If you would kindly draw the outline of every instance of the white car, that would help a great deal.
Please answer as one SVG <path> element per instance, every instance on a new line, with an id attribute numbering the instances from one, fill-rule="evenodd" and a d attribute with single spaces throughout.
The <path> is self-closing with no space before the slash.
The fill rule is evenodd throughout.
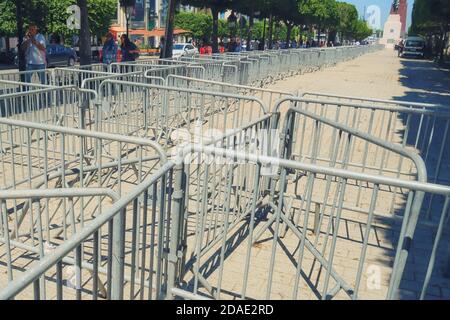
<path id="1" fill-rule="evenodd" d="M 199 53 L 198 49 L 193 46 L 192 44 L 188 43 L 182 43 L 178 44 L 174 44 L 173 47 L 173 54 L 172 54 L 174 58 L 179 58 L 185 56 L 192 56 Z"/>

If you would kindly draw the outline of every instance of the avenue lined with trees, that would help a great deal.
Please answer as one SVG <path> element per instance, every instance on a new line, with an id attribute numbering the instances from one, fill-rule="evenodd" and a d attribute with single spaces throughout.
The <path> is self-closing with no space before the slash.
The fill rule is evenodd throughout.
<path id="1" fill-rule="evenodd" d="M 247 40 L 255 39 L 268 40 L 267 47 L 272 48 L 273 40 L 284 40 L 287 44 L 301 35 L 311 38 L 314 33 L 326 35 L 326 42 L 335 42 L 337 35 L 341 41 L 361 40 L 371 35 L 372 31 L 363 19 L 359 18 L 357 10 L 354 5 L 333 0 L 255 0 L 251 1 L 239 0 L 181 0 L 181 4 L 210 9 L 211 14 L 199 13 L 178 13 L 175 18 L 175 26 L 191 31 L 196 40 L 211 39 L 213 52 L 218 52 L 218 39 L 231 35 L 235 35 Z M 227 10 L 231 10 L 248 16 L 248 21 L 236 21 L 238 32 L 233 34 L 233 26 L 230 21 L 219 19 L 219 13 Z"/>
<path id="2" fill-rule="evenodd" d="M 333 0 L 173 0 L 169 0 L 168 9 L 166 43 L 172 44 L 173 35 L 170 31 L 175 27 L 188 30 L 198 42 L 210 42 L 214 53 L 219 52 L 219 38 L 236 36 L 250 43 L 254 39 L 262 40 L 266 47 L 272 48 L 274 41 L 283 40 L 288 46 L 291 40 L 302 38 L 311 39 L 317 34 L 322 36 L 325 42 L 335 42 L 337 37 L 342 41 L 361 40 L 371 35 L 372 31 L 360 17 L 354 5 Z M 91 63 L 90 36 L 101 37 L 105 35 L 116 14 L 117 0 L 0 0 L 0 36 L 9 37 L 17 37 L 20 44 L 23 40 L 25 31 L 23 27 L 30 23 L 36 24 L 41 32 L 48 35 L 55 34 L 66 43 L 70 44 L 72 35 L 79 35 L 80 45 L 80 59 L 82 64 Z M 67 26 L 67 16 L 66 9 L 75 3 L 81 10 L 81 30 L 70 30 Z M 219 13 L 232 9 L 235 20 L 238 13 L 247 16 L 238 21 L 219 19 Z M 178 4 L 207 9 L 200 13 L 184 12 L 175 12 Z M 170 46 L 165 46 L 163 56 L 170 57 L 172 52 Z"/>

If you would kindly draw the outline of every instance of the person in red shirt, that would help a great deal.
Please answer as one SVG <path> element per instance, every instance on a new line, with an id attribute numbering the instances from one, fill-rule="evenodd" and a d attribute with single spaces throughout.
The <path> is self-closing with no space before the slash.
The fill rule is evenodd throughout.
<path id="1" fill-rule="evenodd" d="M 225 51 L 225 47 L 223 42 L 222 41 L 219 45 L 219 51 L 222 55 Z"/>

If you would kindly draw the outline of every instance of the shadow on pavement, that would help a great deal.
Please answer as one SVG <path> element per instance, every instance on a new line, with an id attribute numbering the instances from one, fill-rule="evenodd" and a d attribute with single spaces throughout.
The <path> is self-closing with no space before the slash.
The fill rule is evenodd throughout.
<path id="1" fill-rule="evenodd" d="M 429 182 L 436 182 L 440 184 L 450 185 L 450 132 L 449 125 L 450 117 L 439 117 L 435 114 L 443 110 L 450 113 L 450 72 L 439 68 L 431 61 L 407 59 L 401 59 L 402 67 L 399 72 L 401 84 L 406 90 L 403 96 L 394 96 L 393 100 L 441 105 L 431 109 L 433 113 L 426 121 L 419 116 L 413 116 L 409 119 L 410 123 L 410 131 L 407 138 L 407 146 L 417 146 L 417 150 L 425 161 Z M 423 285 L 435 239 L 437 228 L 432 228 L 419 224 L 422 222 L 438 224 L 443 209 L 444 197 L 431 197 L 427 195 L 424 201 L 418 225 L 416 229 L 412 246 L 400 286 L 401 290 L 400 299 L 418 299 Z M 437 251 L 436 260 L 425 299 L 450 299 L 450 276 L 448 278 L 450 253 L 449 247 L 450 243 L 450 225 L 447 212 L 447 222 Z M 406 115 L 398 116 L 405 126 L 408 120 Z M 399 134 L 403 137 L 406 133 L 403 129 Z M 399 238 L 392 237 L 394 244 Z M 438 157 L 442 152 L 442 157 L 440 162 Z M 402 217 L 401 211 L 396 214 Z M 436 171 L 439 166 L 440 170 Z"/>

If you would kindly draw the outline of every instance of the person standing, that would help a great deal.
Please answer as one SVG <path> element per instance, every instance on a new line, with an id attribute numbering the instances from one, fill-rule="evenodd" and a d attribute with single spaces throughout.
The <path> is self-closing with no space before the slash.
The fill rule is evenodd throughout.
<path id="1" fill-rule="evenodd" d="M 123 62 L 132 62 L 136 60 L 139 56 L 139 50 L 137 46 L 129 40 L 128 36 L 124 34 L 123 34 L 121 38 L 122 63 Z"/>
<path id="2" fill-rule="evenodd" d="M 27 35 L 27 39 L 22 43 L 21 48 L 25 54 L 26 64 L 26 71 L 28 71 L 25 77 L 26 82 L 31 82 L 32 77 L 36 70 L 38 74 L 41 84 L 45 84 L 46 82 L 45 75 L 44 71 L 46 67 L 46 41 L 44 36 L 38 32 L 38 29 L 36 25 L 31 24 L 28 28 Z"/>
<path id="3" fill-rule="evenodd" d="M 106 40 L 103 47 L 102 52 L 103 63 L 108 64 L 109 66 L 109 64 L 117 62 L 117 54 L 118 48 L 113 36 L 111 32 L 106 35 Z"/>

